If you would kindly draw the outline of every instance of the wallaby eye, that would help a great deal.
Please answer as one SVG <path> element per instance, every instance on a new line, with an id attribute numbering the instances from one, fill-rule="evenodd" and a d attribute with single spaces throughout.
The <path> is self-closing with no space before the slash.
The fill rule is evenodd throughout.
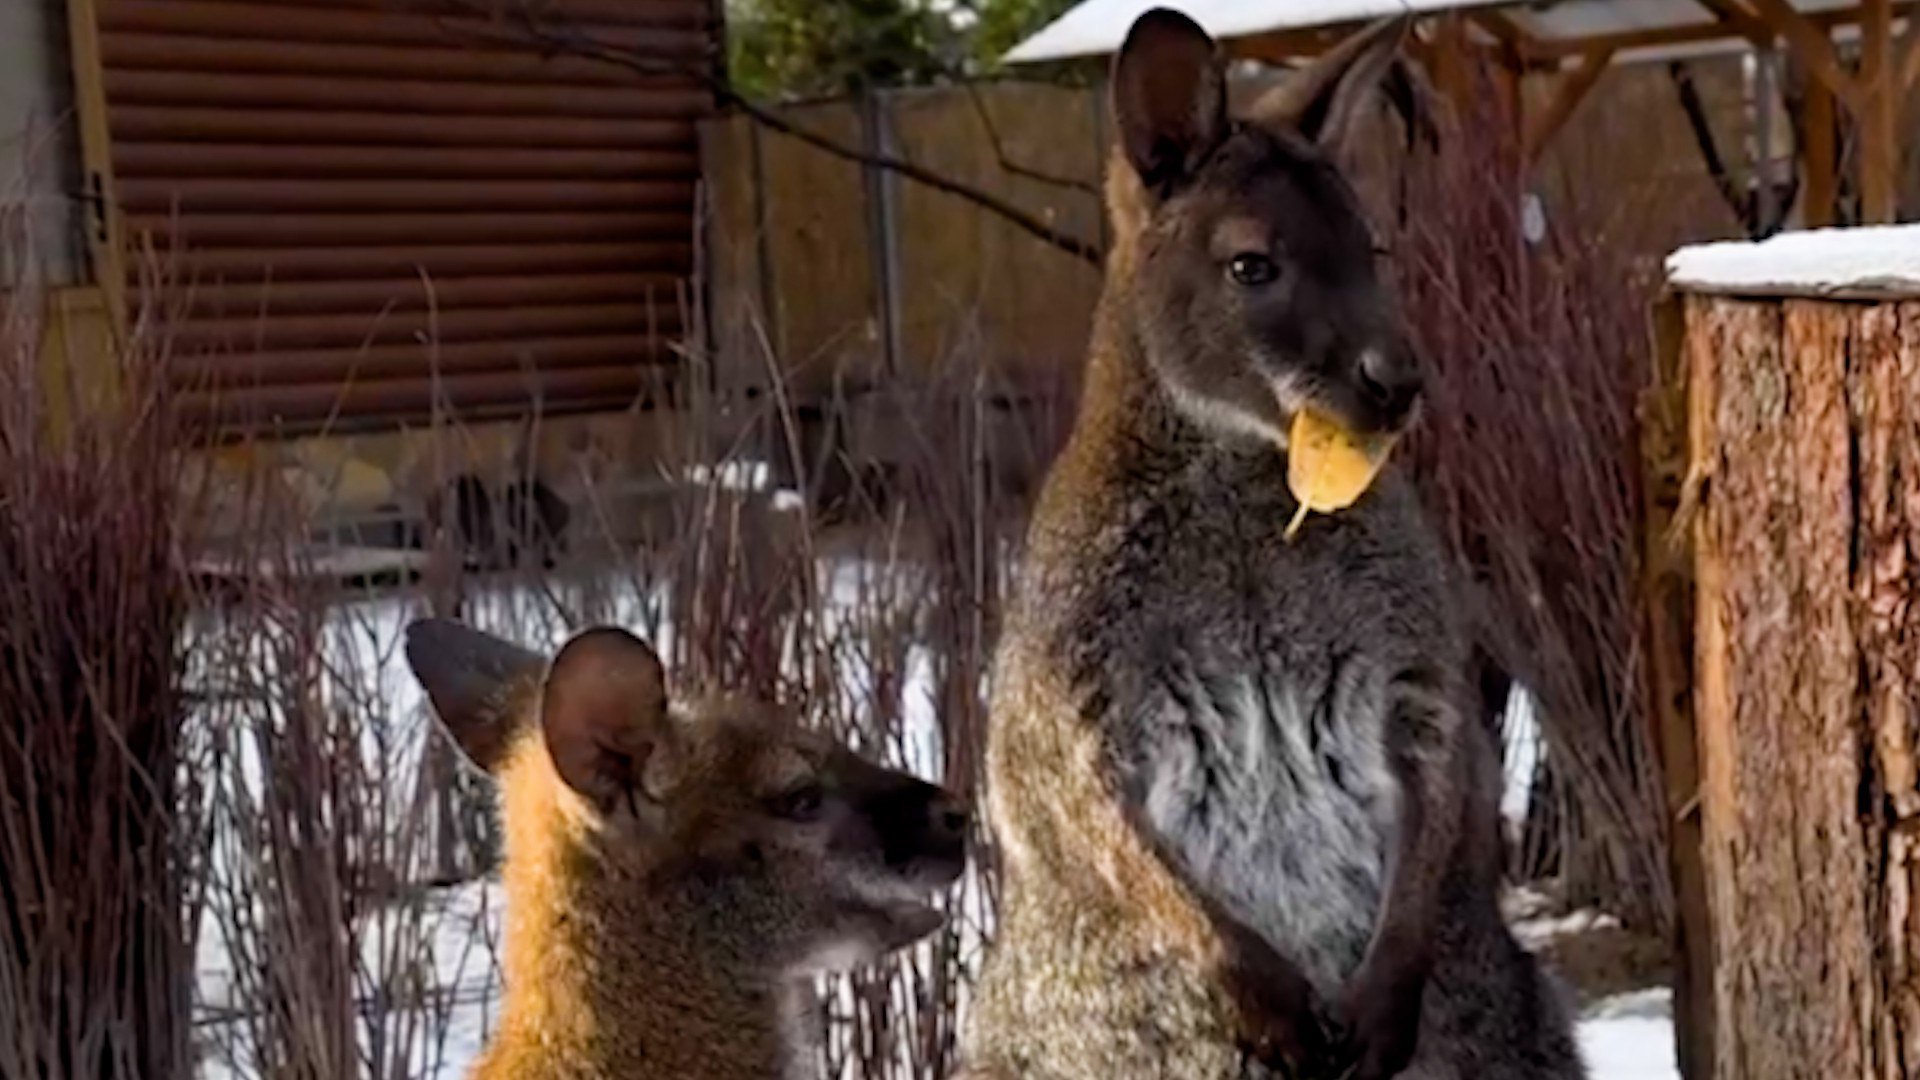
<path id="1" fill-rule="evenodd" d="M 1262 253 L 1248 252 L 1234 255 L 1228 263 L 1228 272 L 1233 281 L 1243 286 L 1257 286 L 1270 283 L 1278 277 L 1278 267 L 1270 257 Z"/>
<path id="2" fill-rule="evenodd" d="M 817 816 L 822 806 L 824 793 L 819 784 L 809 783 L 794 789 L 774 798 L 770 805 L 771 811 L 778 816 L 798 821 L 810 820 Z"/>

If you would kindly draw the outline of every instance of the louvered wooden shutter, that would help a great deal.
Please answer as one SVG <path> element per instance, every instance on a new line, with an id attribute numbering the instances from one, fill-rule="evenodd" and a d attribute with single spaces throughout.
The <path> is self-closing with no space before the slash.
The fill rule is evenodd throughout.
<path id="1" fill-rule="evenodd" d="M 619 407 L 658 382 L 679 338 L 693 243 L 697 120 L 713 98 L 690 74 L 644 77 L 617 65 L 523 45 L 513 18 L 434 15 L 398 0 L 97 0 L 116 193 L 131 236 L 150 236 L 187 308 L 171 332 L 187 399 L 205 416 L 299 430 L 330 424 L 385 424 L 428 415 L 437 400 L 465 415 Z M 715 29 L 708 0 L 539 0 L 539 21 L 688 70 L 709 61 Z"/>

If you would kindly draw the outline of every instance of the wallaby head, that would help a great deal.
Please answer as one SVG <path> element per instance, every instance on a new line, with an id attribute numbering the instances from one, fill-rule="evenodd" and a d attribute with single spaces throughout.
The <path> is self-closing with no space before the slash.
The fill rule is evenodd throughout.
<path id="1" fill-rule="evenodd" d="M 1308 404 L 1365 433 L 1395 431 L 1409 420 L 1420 394 L 1421 377 L 1391 294 L 1376 267 L 1379 253 L 1353 191 L 1334 163 L 1394 60 L 1408 23 L 1386 21 L 1351 38 L 1238 117 L 1228 113 L 1224 61 L 1211 37 L 1184 15 L 1158 8 L 1138 18 L 1113 64 L 1111 87 L 1122 160 L 1108 186 L 1123 274 L 1146 358 L 1174 402 L 1194 421 L 1215 434 L 1255 437 L 1283 444 L 1291 414 Z"/>
<path id="2" fill-rule="evenodd" d="M 606 897 L 607 890 L 696 897 L 695 922 L 718 920 L 736 957 L 790 977 L 861 964 L 933 932 L 942 920 L 928 899 L 962 872 L 968 815 L 956 799 L 937 786 L 873 764 L 761 702 L 721 695 L 680 701 L 671 697 L 662 661 L 646 643 L 620 629 L 594 628 L 571 638 L 549 665 L 544 658 L 452 622 L 427 619 L 408 628 L 406 654 L 442 721 L 475 765 L 499 777 L 507 789 L 508 866 L 529 847 L 569 846 L 558 867 L 577 878 L 583 901 L 645 907 L 642 897 Z M 544 834 L 515 850 L 522 830 Z"/>

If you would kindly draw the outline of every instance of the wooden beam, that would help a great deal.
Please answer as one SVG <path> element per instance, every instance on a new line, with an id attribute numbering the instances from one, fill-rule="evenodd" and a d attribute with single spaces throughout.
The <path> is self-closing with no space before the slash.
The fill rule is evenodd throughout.
<path id="1" fill-rule="evenodd" d="M 1581 55 L 1597 46 L 1608 46 L 1618 52 L 1675 45 L 1705 44 L 1745 36 L 1718 20 L 1712 22 L 1558 39 L 1537 38 L 1533 47 L 1533 60 L 1547 62 Z M 1856 23 L 1860 17 L 1857 6 L 1826 11 L 1802 13 L 1796 11 L 1795 15 L 1814 29 L 1816 39 L 1829 41 L 1833 29 Z M 1920 16 L 1920 0 L 1896 0 L 1892 7 L 1896 16 Z"/>
<path id="2" fill-rule="evenodd" d="M 1458 12 L 1448 12 L 1432 21 L 1432 38 L 1435 60 L 1431 73 L 1436 88 L 1444 100 L 1464 114 L 1467 104 L 1475 97 L 1468 64 L 1471 42 L 1465 28 L 1465 21 Z"/>
<path id="3" fill-rule="evenodd" d="M 1503 60 L 1508 66 L 1516 70 L 1524 69 L 1529 62 L 1534 42 L 1524 30 L 1503 13 L 1492 9 L 1484 9 L 1471 12 L 1472 21 L 1498 42 Z"/>
<path id="4" fill-rule="evenodd" d="M 1611 62 L 1615 50 L 1602 46 L 1592 50 L 1582 58 L 1578 65 L 1562 76 L 1552 98 L 1543 111 L 1529 119 L 1526 125 L 1523 144 L 1526 162 L 1530 164 L 1536 161 L 1546 145 L 1561 129 L 1585 99 Z"/>
<path id="5" fill-rule="evenodd" d="M 1842 65 L 1833 46 L 1830 29 L 1812 20 L 1791 6 L 1788 0 L 1751 0 L 1759 17 L 1785 40 L 1815 78 L 1821 81 L 1839 97 L 1850 102 L 1857 96 L 1858 84 Z"/>
<path id="6" fill-rule="evenodd" d="M 1689 442 L 1691 412 L 1686 342 L 1686 308 L 1701 302 L 1673 293 L 1655 304 L 1653 324 L 1654 383 L 1642 401 L 1643 549 L 1640 584 L 1642 622 L 1649 646 L 1646 653 L 1669 821 L 1669 855 L 1676 905 L 1673 1004 L 1676 1050 L 1684 1077 L 1713 1078 L 1714 1018 L 1712 931 L 1702 858 L 1699 806 L 1702 782 L 1693 707 L 1694 625 L 1691 534 L 1707 467 L 1704 453 L 1696 457 Z"/>
<path id="7" fill-rule="evenodd" d="M 1777 37 L 1771 29 L 1739 0 L 1695 0 L 1698 4 L 1712 14 L 1717 21 L 1758 48 L 1765 49 L 1771 47 Z"/>
<path id="8" fill-rule="evenodd" d="M 1806 87 L 1803 112 L 1805 184 L 1802 195 L 1803 216 L 1806 226 L 1816 228 L 1834 224 L 1837 219 L 1838 167 L 1837 119 L 1835 95 L 1823 84 L 1814 79 Z"/>
<path id="9" fill-rule="evenodd" d="M 1898 101 L 1895 84 L 1891 0 L 1862 0 L 1861 60 L 1857 94 L 1853 104 L 1858 121 L 1859 159 L 1863 222 L 1873 224 L 1891 223 L 1897 214 L 1899 159 L 1897 132 Z"/>
<path id="10" fill-rule="evenodd" d="M 1595 47 L 1609 47 L 1617 51 L 1670 45 L 1693 44 L 1721 40 L 1730 36 L 1727 27 L 1717 22 L 1709 22 L 1684 26 L 1624 31 L 1580 37 L 1541 39 L 1536 46 L 1537 55 L 1548 61 L 1580 56 Z"/>
<path id="11" fill-rule="evenodd" d="M 1908 24 L 1904 48 L 1906 53 L 1904 60 L 1901 64 L 1897 84 L 1900 94 L 1909 94 L 1920 88 L 1920 14 L 1907 13 Z"/>
<path id="12" fill-rule="evenodd" d="M 1321 28 L 1275 31 L 1228 39 L 1224 43 L 1227 53 L 1234 58 L 1251 59 L 1277 65 L 1313 57 L 1340 41 L 1353 27 Z"/>

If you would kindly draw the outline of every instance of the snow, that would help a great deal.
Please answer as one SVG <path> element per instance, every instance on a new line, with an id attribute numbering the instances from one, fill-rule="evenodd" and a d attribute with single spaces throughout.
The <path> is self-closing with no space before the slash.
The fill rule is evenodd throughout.
<path id="1" fill-rule="evenodd" d="M 1004 58 L 1007 63 L 1028 63 L 1110 53 L 1118 49 L 1133 21 L 1152 8 L 1171 8 L 1187 15 L 1218 39 L 1286 29 L 1369 20 L 1406 11 L 1430 12 L 1485 5 L 1471 0 L 1290 0 L 1286 3 L 1239 0 L 1085 0 L 1012 49 Z"/>
<path id="2" fill-rule="evenodd" d="M 1591 1080 L 1680 1080 L 1671 1015 L 1671 993 L 1665 989 L 1652 989 L 1605 1000 L 1587 1011 L 1581 1020 L 1578 1033 L 1581 1050 L 1586 1059 Z"/>
<path id="3" fill-rule="evenodd" d="M 1531 794 L 1542 749 L 1533 698 L 1525 688 L 1516 685 L 1510 693 L 1502 726 L 1502 756 L 1505 785 L 1500 805 L 1501 815 L 1511 834 L 1517 835 L 1530 813 Z"/>
<path id="4" fill-rule="evenodd" d="M 1356 24 L 1404 12 L 1423 14 L 1478 8 L 1501 8 L 1506 18 L 1535 40 L 1562 44 L 1620 33 L 1712 24 L 1711 14 L 1692 0 L 1568 0 L 1548 5 L 1529 5 L 1516 0 L 1084 0 L 1004 55 L 1007 63 L 1031 63 L 1110 54 L 1118 49 L 1134 19 L 1152 7 L 1169 7 L 1187 14 L 1218 39 L 1274 32 Z M 1647 62 L 1747 48 L 1744 41 L 1730 35 L 1698 41 L 1619 50 L 1614 62 Z M 1853 0 L 1789 0 L 1802 13 L 1846 8 Z"/>
<path id="5" fill-rule="evenodd" d="M 1513 926 L 1515 936 L 1524 947 L 1536 948 L 1555 938 L 1576 935 L 1584 932 L 1617 928 L 1621 925 L 1616 916 L 1588 909 L 1584 909 L 1559 916 L 1541 916 L 1516 922 Z"/>
<path id="6" fill-rule="evenodd" d="M 1677 290 L 1759 296 L 1866 297 L 1903 296 L 1920 298 L 1920 224 L 1823 229 L 1780 234 L 1760 242 L 1720 242 L 1681 248 L 1666 260 L 1669 286 Z"/>
<path id="7" fill-rule="evenodd" d="M 502 906 L 497 885 L 488 882 L 451 889 L 442 909 L 452 915 L 442 921 L 435 947 L 437 965 L 445 984 L 456 988 L 455 1005 L 447 1016 L 436 1068 L 419 1074 L 437 1080 L 460 1078 L 483 1047 L 498 1006 L 498 969 L 469 960 L 464 969 L 457 966 L 458 958 L 469 956 L 475 940 L 499 941 Z M 1577 1037 L 1592 1080 L 1679 1080 L 1668 989 L 1654 988 L 1603 1000 L 1585 1009 L 1579 1020 Z M 1535 929 L 1542 933 L 1605 921 L 1591 912 L 1540 923 Z M 230 1074 L 203 1068 L 205 1080 L 222 1080 Z"/>

